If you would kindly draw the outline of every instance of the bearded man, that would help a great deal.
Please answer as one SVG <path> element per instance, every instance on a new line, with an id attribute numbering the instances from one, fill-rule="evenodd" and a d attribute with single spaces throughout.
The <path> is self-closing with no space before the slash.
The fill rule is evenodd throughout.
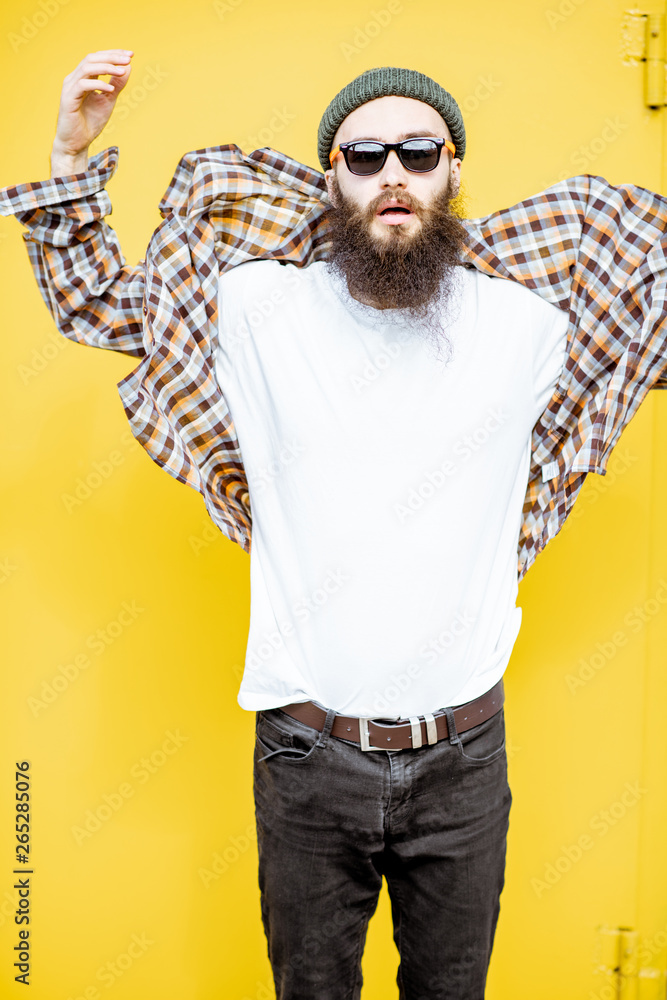
<path id="1" fill-rule="evenodd" d="M 201 490 L 216 524 L 251 554 L 251 621 L 239 704 L 256 715 L 254 777 L 262 913 L 278 1000 L 346 1000 L 360 997 L 363 943 L 384 877 L 390 893 L 402 1000 L 482 1000 L 499 910 L 511 798 L 507 782 L 502 678 L 521 624 L 517 580 L 563 523 L 589 468 L 582 458 L 595 427 L 607 453 L 650 385 L 664 385 L 664 331 L 636 292 L 637 233 L 642 231 L 647 255 L 660 245 L 666 202 L 651 193 L 579 177 L 487 220 L 465 223 L 455 210 L 466 143 L 463 119 L 453 96 L 419 71 L 384 67 L 364 72 L 335 95 L 319 123 L 318 154 L 325 176 L 268 149 L 244 157 L 236 147 L 216 147 L 185 156 L 160 207 L 165 218 L 142 265 L 128 270 L 103 216 L 110 210 L 103 188 L 115 164 L 111 150 L 88 162 L 87 148 L 106 122 L 130 71 L 131 52 L 109 50 L 89 55 L 66 80 L 52 159 L 53 181 L 7 189 L 0 197 L 0 211 L 15 213 L 31 229 L 26 241 L 40 286 L 62 332 L 82 342 L 127 351 L 143 361 L 119 386 L 135 435 L 166 471 Z M 592 278 L 597 231 L 617 266 Z M 643 277 L 664 297 L 663 257 Z M 616 370 L 626 379 L 599 406 Z M 597 338 L 583 337 L 593 315 Z"/>
<path id="2" fill-rule="evenodd" d="M 255 793 L 263 915 L 278 998 L 358 997 L 363 941 L 385 877 L 392 903 L 401 997 L 482 997 L 499 908 L 510 802 L 504 745 L 502 678 L 518 630 L 516 546 L 529 468 L 531 430 L 552 393 L 565 358 L 566 314 L 521 286 L 461 266 L 467 231 L 450 204 L 459 190 L 466 135 L 458 105 L 437 83 L 413 71 L 386 68 L 365 72 L 335 97 L 319 125 L 319 151 L 331 199 L 329 257 L 303 268 L 274 261 L 252 261 L 225 272 L 219 286 L 220 332 L 215 369 L 239 434 L 253 507 L 250 635 L 239 703 L 258 712 Z M 283 442 L 294 442 L 294 452 L 264 488 L 255 490 Z M 277 303 L 266 319 L 251 316 L 261 301 Z M 326 594 L 321 603 L 299 604 L 320 587 Z M 282 639 L 277 649 L 267 642 L 277 622 Z"/>

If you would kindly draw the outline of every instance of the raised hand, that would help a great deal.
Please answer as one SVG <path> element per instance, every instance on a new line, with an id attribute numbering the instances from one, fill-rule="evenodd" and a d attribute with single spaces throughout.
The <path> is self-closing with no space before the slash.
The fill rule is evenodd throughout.
<path id="1" fill-rule="evenodd" d="M 101 133 L 110 118 L 118 96 L 129 80 L 133 50 L 109 49 L 88 54 L 64 80 L 51 159 L 51 177 L 85 171 L 88 164 L 88 149 L 93 140 Z M 109 83 L 98 78 L 107 75 L 111 77 Z"/>

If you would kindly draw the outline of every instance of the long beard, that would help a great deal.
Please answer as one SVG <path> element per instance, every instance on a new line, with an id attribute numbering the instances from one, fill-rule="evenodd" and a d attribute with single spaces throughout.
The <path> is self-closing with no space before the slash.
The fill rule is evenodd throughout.
<path id="1" fill-rule="evenodd" d="M 330 209 L 327 214 L 331 243 L 329 266 L 346 281 L 349 293 L 356 299 L 378 310 L 399 309 L 406 324 L 427 338 L 439 348 L 446 347 L 448 359 L 451 355 L 451 344 L 446 333 L 450 311 L 448 307 L 456 290 L 462 253 L 467 240 L 467 232 L 460 217 L 452 207 L 451 182 L 426 206 L 405 192 L 386 190 L 363 209 L 343 197 L 335 177 L 332 186 L 338 207 Z M 421 224 L 414 234 L 407 234 L 401 225 L 387 225 L 384 239 L 371 234 L 370 227 L 381 201 L 394 197 L 407 204 L 420 218 Z"/>

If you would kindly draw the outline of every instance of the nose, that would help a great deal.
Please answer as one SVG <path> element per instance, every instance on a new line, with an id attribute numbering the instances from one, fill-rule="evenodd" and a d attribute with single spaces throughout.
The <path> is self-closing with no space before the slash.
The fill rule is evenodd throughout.
<path id="1" fill-rule="evenodd" d="M 403 167 L 395 150 L 390 150 L 381 172 L 380 183 L 382 187 L 406 187 L 409 179 L 407 170 Z"/>

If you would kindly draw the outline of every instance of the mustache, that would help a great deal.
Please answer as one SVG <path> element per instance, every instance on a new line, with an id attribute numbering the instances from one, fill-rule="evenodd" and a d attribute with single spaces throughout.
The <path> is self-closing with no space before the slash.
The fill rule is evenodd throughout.
<path id="1" fill-rule="evenodd" d="M 397 201 L 406 206 L 420 218 L 424 211 L 424 207 L 420 200 L 409 193 L 400 189 L 394 190 L 388 189 L 377 196 L 366 208 L 366 221 L 373 221 L 379 207 L 387 201 Z"/>

